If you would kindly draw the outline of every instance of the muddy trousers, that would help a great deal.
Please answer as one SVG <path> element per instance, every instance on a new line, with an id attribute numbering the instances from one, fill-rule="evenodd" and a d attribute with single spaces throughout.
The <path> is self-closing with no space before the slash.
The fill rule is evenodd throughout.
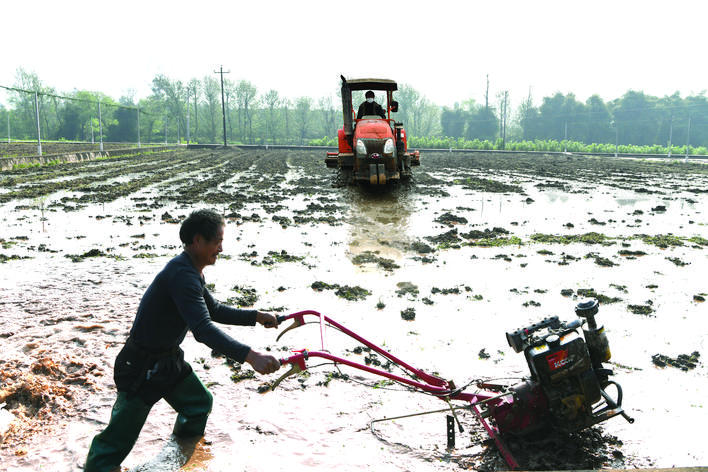
<path id="1" fill-rule="evenodd" d="M 84 470 L 86 472 L 105 472 L 113 470 L 119 466 L 132 449 L 146 420 L 152 406 L 145 403 L 139 396 L 135 395 L 128 398 L 127 392 L 119 392 L 112 410 L 109 424 L 103 431 L 94 437 L 89 450 Z M 193 372 L 180 382 L 175 387 L 164 399 L 179 413 L 172 433 L 179 437 L 190 437 L 203 435 L 214 398 Z"/>

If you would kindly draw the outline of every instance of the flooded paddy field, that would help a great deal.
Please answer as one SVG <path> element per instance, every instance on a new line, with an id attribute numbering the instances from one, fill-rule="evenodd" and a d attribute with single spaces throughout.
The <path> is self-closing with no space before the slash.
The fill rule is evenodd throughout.
<path id="1" fill-rule="evenodd" d="M 0 362 L 0 470 L 80 470 L 92 437 L 106 425 L 115 396 L 112 379 L 114 358 L 125 340 L 143 291 L 166 262 L 180 252 L 179 223 L 193 209 L 207 207 L 223 213 L 227 221 L 223 255 L 204 274 L 219 301 L 284 314 L 310 308 L 324 313 L 415 366 L 463 384 L 474 379 L 515 379 L 528 375 L 525 359 L 508 347 L 504 333 L 551 315 L 572 321 L 575 302 L 588 295 L 600 299 L 599 321 L 605 325 L 612 350 L 611 367 L 624 390 L 624 407 L 637 420 L 632 426 L 618 417 L 583 432 L 509 444 L 524 469 L 638 468 L 706 465 L 705 441 L 708 341 L 708 167 L 701 164 L 568 156 L 514 156 L 425 153 L 411 183 L 384 192 L 332 185 L 336 176 L 324 167 L 322 152 L 302 150 L 181 150 L 0 173 Z M 326 364 L 285 380 L 275 392 L 259 393 L 281 373 L 262 377 L 213 353 L 188 335 L 183 345 L 188 361 L 216 398 L 204 442 L 184 445 L 170 436 L 174 413 L 164 401 L 156 404 L 124 468 L 131 471 L 174 470 L 505 470 L 506 465 L 469 414 L 460 415 L 466 431 L 458 434 L 456 450 L 446 450 L 445 414 L 378 423 L 372 435 L 370 420 L 445 407 L 443 402 L 353 370 Z M 276 344 L 276 330 L 223 326 L 234 338 L 283 358 L 295 349 L 321 349 L 318 327 L 310 324 L 288 333 Z M 333 354 L 376 365 L 381 360 L 335 330 L 327 331 L 327 349 Z"/>

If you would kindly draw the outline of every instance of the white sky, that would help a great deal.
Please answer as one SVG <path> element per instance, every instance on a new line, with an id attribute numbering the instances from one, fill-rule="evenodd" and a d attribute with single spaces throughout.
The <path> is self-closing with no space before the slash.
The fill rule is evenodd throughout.
<path id="1" fill-rule="evenodd" d="M 5 0 L 0 5 L 0 85 L 14 85 L 17 67 L 36 72 L 44 83 L 62 92 L 80 89 L 101 91 L 117 99 L 132 88 L 139 99 L 149 95 L 151 79 L 159 72 L 180 80 L 206 76 L 223 64 L 232 80 L 247 79 L 257 86 L 259 94 L 273 88 L 286 97 L 334 95 L 339 87 L 339 76 L 389 78 L 412 86 L 433 102 L 444 106 L 471 98 L 483 102 L 486 73 L 490 78 L 490 99 L 503 89 L 509 89 L 514 108 L 527 96 L 530 86 L 536 105 L 546 94 L 574 92 L 580 101 L 595 93 L 607 100 L 617 98 L 630 88 L 659 96 L 680 92 L 683 96 L 708 89 L 708 64 L 705 53 L 708 4 L 705 0 L 641 1 L 630 0 L 446 1 L 254 1 L 172 0 L 65 1 Z"/>

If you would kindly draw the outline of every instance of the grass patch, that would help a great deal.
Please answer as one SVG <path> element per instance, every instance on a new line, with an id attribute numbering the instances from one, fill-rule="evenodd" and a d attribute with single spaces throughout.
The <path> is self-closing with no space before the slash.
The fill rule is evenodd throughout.
<path id="1" fill-rule="evenodd" d="M 568 244 L 574 243 L 597 244 L 608 246 L 614 244 L 614 238 L 611 238 L 601 233 L 593 232 L 576 235 L 559 235 L 536 233 L 530 236 L 530 238 L 533 242 L 540 243 L 545 243 Z"/>
<path id="2" fill-rule="evenodd" d="M 505 237 L 489 238 L 485 238 L 473 241 L 470 241 L 464 244 L 471 246 L 484 247 L 497 247 L 508 246 L 512 245 L 519 246 L 523 245 L 523 241 L 518 236 L 512 236 L 507 238 Z"/>
<path id="3" fill-rule="evenodd" d="M 653 236 L 643 235 L 638 236 L 647 244 L 653 245 L 663 249 L 670 247 L 677 247 L 684 246 L 683 240 L 679 237 L 671 234 L 664 235 L 657 235 Z"/>

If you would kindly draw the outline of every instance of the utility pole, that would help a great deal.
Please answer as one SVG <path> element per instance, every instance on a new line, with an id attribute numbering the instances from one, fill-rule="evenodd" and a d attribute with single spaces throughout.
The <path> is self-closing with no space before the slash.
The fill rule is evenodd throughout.
<path id="1" fill-rule="evenodd" d="M 670 126 L 670 130 L 668 146 L 668 156 L 666 157 L 670 158 L 671 156 L 672 137 L 673 123 L 673 114 L 671 115 Z"/>
<path id="2" fill-rule="evenodd" d="M 101 106 L 101 102 L 99 99 L 98 103 L 99 119 L 99 133 L 100 147 L 100 151 L 104 150 L 103 144 L 102 127 L 102 117 Z"/>
<path id="3" fill-rule="evenodd" d="M 198 130 L 199 132 L 198 123 L 198 110 L 197 95 L 197 91 L 196 84 L 193 89 L 194 93 L 195 113 L 195 135 L 198 141 Z"/>
<path id="4" fill-rule="evenodd" d="M 224 86 L 223 75 L 226 73 L 230 73 L 230 71 L 223 71 L 223 66 L 220 66 L 220 70 L 213 72 L 220 74 L 221 78 L 221 88 L 222 108 L 222 112 L 223 134 L 223 139 L 224 147 L 227 147 L 226 128 L 225 104 L 224 95 Z"/>
<path id="5" fill-rule="evenodd" d="M 10 111 L 8 107 L 7 118 L 7 130 L 8 130 L 7 135 L 7 139 L 8 145 L 11 141 L 11 137 L 10 120 Z"/>
<path id="6" fill-rule="evenodd" d="M 34 95 L 35 106 L 36 118 L 37 137 L 38 149 L 38 155 L 41 156 L 42 154 L 41 140 L 40 131 L 39 110 L 38 105 L 38 94 L 35 90 Z"/>
<path id="7" fill-rule="evenodd" d="M 502 108 L 501 124 L 502 128 L 501 130 L 502 144 L 502 150 L 505 150 L 506 136 L 507 117 L 508 111 L 508 90 L 503 91 L 503 100 L 501 108 Z"/>
<path id="8" fill-rule="evenodd" d="M 568 124 L 566 119 L 565 123 L 564 140 L 564 152 L 567 152 L 567 134 Z"/>
<path id="9" fill-rule="evenodd" d="M 686 149 L 685 158 L 684 162 L 687 162 L 688 157 L 689 153 L 690 133 L 691 123 L 691 118 L 689 115 L 688 121 L 687 136 L 686 145 Z"/>
<path id="10" fill-rule="evenodd" d="M 485 101 L 485 111 L 488 110 L 489 104 L 488 96 L 489 92 L 489 78 L 487 73 L 486 78 L 486 82 Z"/>
<path id="11" fill-rule="evenodd" d="M 191 143 L 190 142 L 190 106 L 189 97 L 187 100 L 187 118 L 186 122 L 187 126 L 187 144 Z"/>

